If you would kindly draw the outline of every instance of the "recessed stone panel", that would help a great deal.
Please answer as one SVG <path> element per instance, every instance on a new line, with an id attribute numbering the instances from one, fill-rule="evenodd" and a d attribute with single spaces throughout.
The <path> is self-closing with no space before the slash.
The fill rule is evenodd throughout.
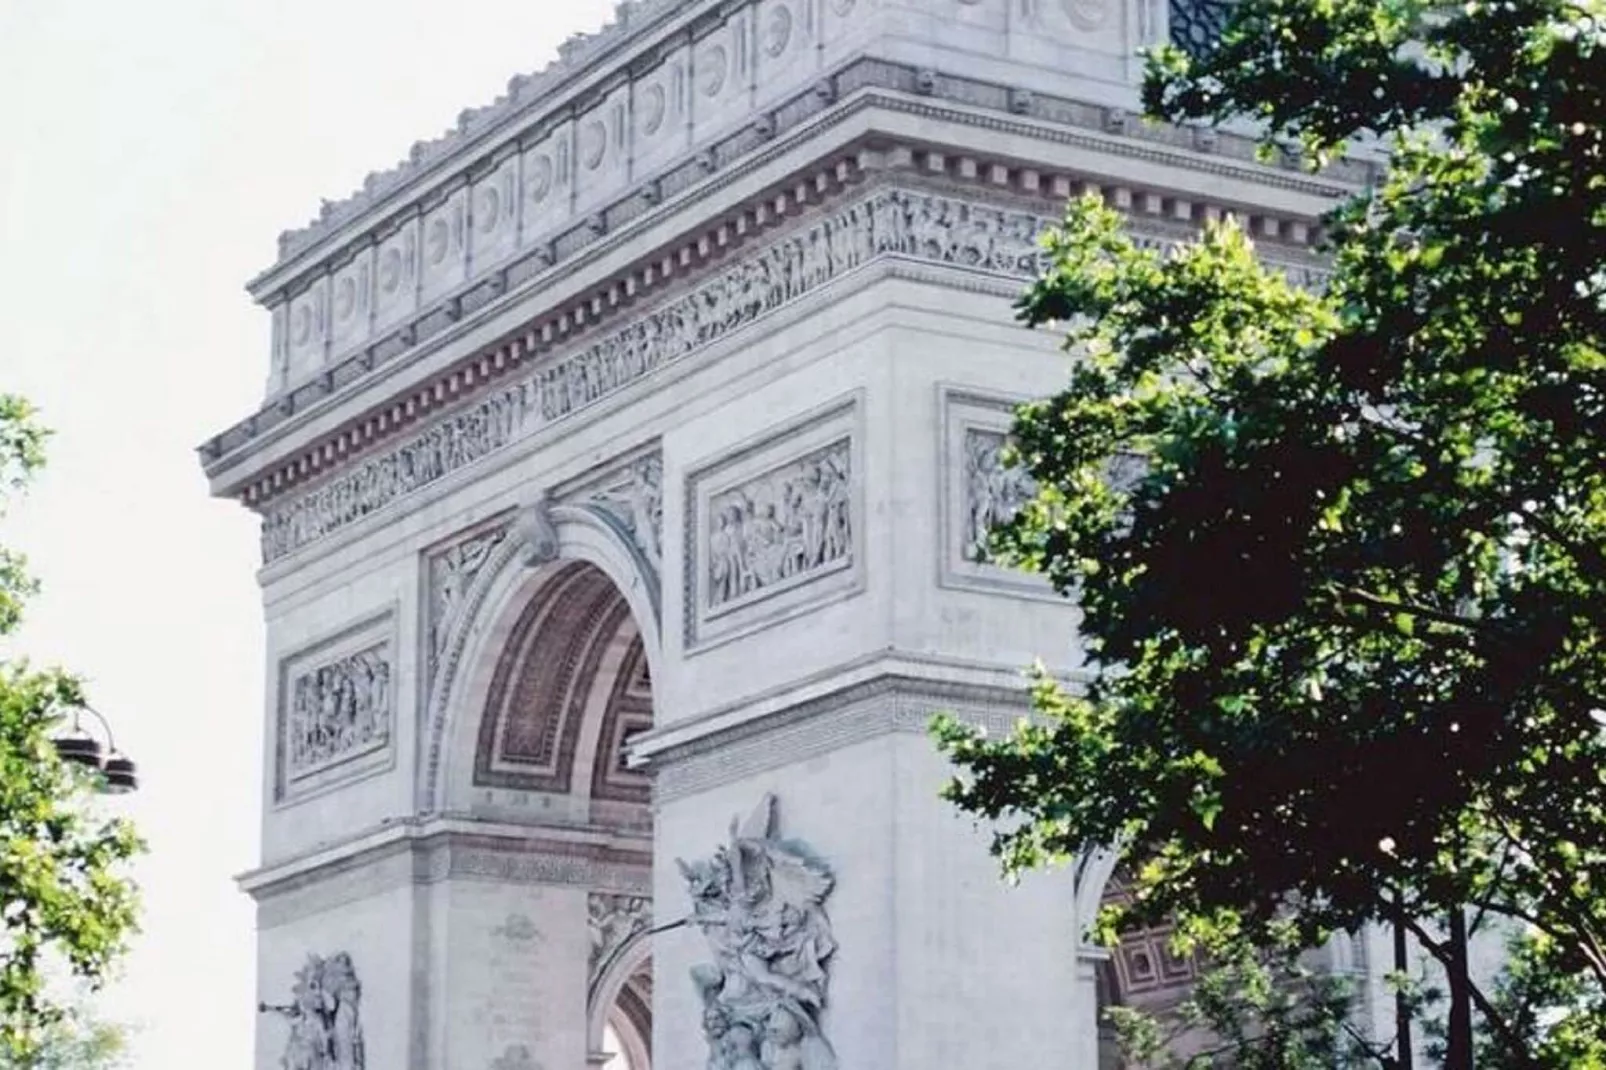
<path id="1" fill-rule="evenodd" d="M 328 297 L 328 279 L 320 278 L 304 291 L 291 299 L 287 323 L 288 349 L 288 380 L 292 383 L 303 380 L 323 366 L 327 352 L 329 306 Z"/>
<path id="2" fill-rule="evenodd" d="M 418 288 L 419 266 L 419 221 L 411 218 L 380 241 L 375 254 L 374 278 L 375 331 L 382 330 L 398 322 L 415 309 Z"/>
<path id="3" fill-rule="evenodd" d="M 566 122 L 558 126 L 536 141 L 523 155 L 521 245 L 546 240 L 556 228 L 570 218 L 574 180 L 575 124 Z"/>
<path id="4" fill-rule="evenodd" d="M 630 138 L 631 134 L 630 113 L 631 96 L 629 84 L 618 87 L 578 118 L 575 124 L 575 211 L 582 213 L 616 197 L 629 183 L 631 172 Z"/>
<path id="5" fill-rule="evenodd" d="M 1036 597 L 1058 598 L 1050 585 L 1040 576 L 1010 568 L 989 559 L 985 542 L 990 527 L 1008 520 L 1036 491 L 1029 473 L 1005 462 L 1014 407 L 1025 398 L 1011 398 L 945 386 L 939 389 L 939 407 L 943 416 L 941 435 L 942 476 L 941 497 L 941 579 L 944 585 L 997 591 L 1001 588 Z"/>
<path id="6" fill-rule="evenodd" d="M 330 346 L 332 355 L 339 355 L 356 347 L 367 340 L 372 320 L 373 300 L 373 251 L 365 248 L 350 262 L 336 271 L 330 283 Z"/>
<path id="7" fill-rule="evenodd" d="M 681 48 L 673 51 L 658 65 L 637 79 L 632 86 L 634 181 L 648 179 L 688 148 L 688 112 L 690 83 L 688 79 L 689 49 Z"/>
<path id="8" fill-rule="evenodd" d="M 426 212 L 420 225 L 422 296 L 426 299 L 438 297 L 460 285 L 467 278 L 468 260 L 468 210 L 469 190 L 462 187 L 448 196 L 443 202 Z"/>
<path id="9" fill-rule="evenodd" d="M 469 199 L 470 224 L 469 229 L 472 263 L 471 272 L 477 273 L 505 260 L 516 249 L 518 233 L 518 158 L 510 156 L 473 184 Z"/>

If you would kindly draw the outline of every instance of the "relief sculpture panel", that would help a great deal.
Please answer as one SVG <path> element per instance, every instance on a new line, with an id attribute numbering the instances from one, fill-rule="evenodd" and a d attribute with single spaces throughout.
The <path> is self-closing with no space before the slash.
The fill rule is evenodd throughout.
<path id="1" fill-rule="evenodd" d="M 386 647 L 381 645 L 345 657 L 295 679 L 289 726 L 289 766 L 292 777 L 320 769 L 352 753 L 385 744 L 390 734 L 390 666 Z"/>
<path id="2" fill-rule="evenodd" d="M 288 658 L 280 668 L 279 731 L 275 793 L 280 801 L 367 772 L 388 761 L 391 750 L 395 704 L 394 644 L 388 616 Z"/>
<path id="3" fill-rule="evenodd" d="M 713 497 L 709 506 L 709 543 L 706 581 L 710 608 L 715 608 L 847 561 L 852 551 L 852 517 L 850 509 L 850 442 L 843 440 Z"/>
<path id="4" fill-rule="evenodd" d="M 685 633 L 690 649 L 766 627 L 832 599 L 862 590 L 860 511 L 859 403 L 856 394 L 853 401 L 838 401 L 756 442 L 741 447 L 687 476 Z"/>
<path id="5" fill-rule="evenodd" d="M 968 559 L 979 564 L 989 562 L 988 537 L 992 528 L 1009 521 L 1036 494 L 1036 483 L 1024 468 L 1004 463 L 1009 440 L 1004 432 L 969 428 L 965 432 L 964 448 L 966 493 L 964 511 L 965 554 Z"/>

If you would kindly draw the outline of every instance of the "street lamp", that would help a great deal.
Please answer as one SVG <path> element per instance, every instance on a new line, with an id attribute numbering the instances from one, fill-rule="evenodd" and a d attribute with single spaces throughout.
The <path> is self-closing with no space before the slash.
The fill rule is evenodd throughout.
<path id="1" fill-rule="evenodd" d="M 134 762 L 116 749 L 110 726 L 105 717 L 88 705 L 74 707 L 70 730 L 51 740 L 63 761 L 97 771 L 101 777 L 100 790 L 108 794 L 125 794 L 135 791 L 138 786 L 137 770 Z M 98 722 L 106 737 L 104 752 L 99 741 L 83 726 L 82 714 L 87 712 Z"/>

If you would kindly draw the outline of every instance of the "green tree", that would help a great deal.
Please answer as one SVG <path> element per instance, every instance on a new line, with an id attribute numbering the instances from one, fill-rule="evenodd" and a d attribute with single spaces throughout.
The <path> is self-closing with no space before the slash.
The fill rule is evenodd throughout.
<path id="1" fill-rule="evenodd" d="M 50 1044 L 58 1050 L 71 1013 L 54 983 L 71 976 L 98 984 L 124 949 L 136 923 L 136 894 L 125 864 L 143 848 L 128 822 L 97 815 L 91 799 L 96 785 L 93 775 L 61 761 L 50 739 L 85 701 L 79 681 L 61 669 L 35 669 L 23 660 L 0 660 L 0 1056 L 19 1066 L 32 1066 Z M 42 465 L 46 436 L 29 404 L 16 396 L 0 395 L 0 513 Z M 0 547 L 0 638 L 16 630 L 26 598 L 36 590 L 20 555 Z"/>
<path id="2" fill-rule="evenodd" d="M 38 1045 L 29 1055 L 14 1057 L 0 1055 L 0 1070 L 120 1070 L 128 1065 L 128 1029 L 120 1024 L 103 1020 L 95 1014 L 84 992 L 80 1001 L 67 1008 L 61 1016 L 41 1030 Z"/>
<path id="3" fill-rule="evenodd" d="M 1092 681 L 1074 695 L 1040 674 L 1033 695 L 1040 719 L 997 741 L 942 718 L 937 737 L 961 769 L 948 795 L 971 814 L 1001 821 L 994 848 L 1010 871 L 1066 857 L 1091 843 L 1119 844 L 1133 861 L 1138 901 L 1119 922 L 1175 915 L 1182 938 L 1222 952 L 1272 944 L 1274 928 L 1291 924 L 1301 946 L 1393 914 L 1397 896 L 1414 936 L 1479 1012 L 1487 1058 L 1527 1065 L 1606 1065 L 1606 345 L 1606 5 L 1597 0 L 1477 0 L 1455 7 L 1400 0 L 1239 0 L 1219 47 L 1199 57 L 1166 47 L 1151 55 L 1144 102 L 1155 119 L 1261 122 L 1268 148 L 1319 166 L 1359 140 L 1387 157 L 1386 177 L 1324 221 L 1333 274 L 1322 293 L 1304 292 L 1258 264 L 1251 243 L 1230 220 L 1166 255 L 1138 248 L 1102 203 L 1078 201 L 1047 241 L 1052 264 L 1020 304 L 1026 322 L 1063 328 L 1075 357 L 1066 389 L 1017 413 L 1017 452 L 1041 491 L 992 541 L 999 557 L 1044 574 L 1080 603 Z M 1456 941 L 1417 919 L 1465 919 L 1463 911 L 1516 935 L 1514 968 L 1492 992 L 1463 981 Z M 1466 1066 L 1472 1053 L 1452 1042 L 1446 1061 Z"/>

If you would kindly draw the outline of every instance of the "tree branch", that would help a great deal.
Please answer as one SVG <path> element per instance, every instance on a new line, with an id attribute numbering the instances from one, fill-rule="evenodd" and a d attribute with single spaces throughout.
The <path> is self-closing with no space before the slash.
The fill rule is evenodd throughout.
<path id="1" fill-rule="evenodd" d="M 1509 1023 L 1504 1019 L 1475 982 L 1469 977 L 1466 981 L 1466 986 L 1471 999 L 1488 1025 L 1511 1055 L 1524 1067 L 1535 1066 L 1524 1045 Z M 1450 951 L 1446 945 L 1433 939 L 1421 926 L 1419 922 L 1407 915 L 1401 915 L 1401 921 L 1416 938 L 1421 946 L 1448 971 L 1453 969 Z"/>

